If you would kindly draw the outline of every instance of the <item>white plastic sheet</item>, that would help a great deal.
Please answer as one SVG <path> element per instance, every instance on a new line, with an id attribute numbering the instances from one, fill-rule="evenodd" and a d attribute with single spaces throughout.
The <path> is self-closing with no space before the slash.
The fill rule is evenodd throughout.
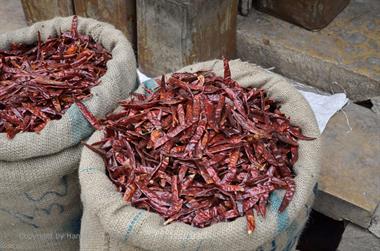
<path id="1" fill-rule="evenodd" d="M 321 133 L 323 132 L 330 118 L 344 106 L 348 101 L 346 94 L 342 93 L 338 93 L 330 96 L 317 94 L 312 92 L 303 91 L 299 90 L 300 92 L 309 103 L 314 113 Z"/>

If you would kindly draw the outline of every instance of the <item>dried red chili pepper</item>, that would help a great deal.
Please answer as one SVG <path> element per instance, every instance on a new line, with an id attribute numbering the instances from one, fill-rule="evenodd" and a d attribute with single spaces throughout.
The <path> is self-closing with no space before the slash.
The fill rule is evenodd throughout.
<path id="1" fill-rule="evenodd" d="M 72 20 L 71 31 L 62 33 L 56 38 L 49 37 L 44 43 L 41 40 L 39 31 L 37 35 L 37 43 L 32 45 L 20 44 L 11 44 L 9 50 L 0 50 L 0 133 L 6 133 L 9 138 L 13 138 L 18 132 L 40 132 L 50 120 L 60 119 L 70 106 L 75 102 L 90 97 L 90 89 L 99 84 L 99 78 L 106 73 L 106 63 L 112 56 L 99 44 L 90 37 L 86 35 L 79 34 L 77 30 L 78 20 L 76 16 Z"/>
<path id="2" fill-rule="evenodd" d="M 287 117 L 281 113 L 279 103 L 268 97 L 265 91 L 260 89 L 240 87 L 231 77 L 228 61 L 224 60 L 225 76 L 220 78 L 211 72 L 183 73 L 174 73 L 167 82 L 164 77 L 159 82 L 159 88 L 148 97 L 140 97 L 120 102 L 123 109 L 120 113 L 110 115 L 102 121 L 96 121 L 83 106 L 84 114 L 92 124 L 98 128 L 100 123 L 104 128 L 104 139 L 88 147 L 104 157 L 109 177 L 123 195 L 125 201 L 135 207 L 158 213 L 165 218 L 165 225 L 173 221 L 179 221 L 198 227 L 205 227 L 220 221 L 230 221 L 242 216 L 246 216 L 248 233 L 252 233 L 255 228 L 254 211 L 265 217 L 269 194 L 278 189 L 285 189 L 286 193 L 279 209 L 280 213 L 287 207 L 295 192 L 295 187 L 293 167 L 298 157 L 298 139 L 309 140 L 313 139 L 302 135 L 300 128 L 292 125 Z"/>

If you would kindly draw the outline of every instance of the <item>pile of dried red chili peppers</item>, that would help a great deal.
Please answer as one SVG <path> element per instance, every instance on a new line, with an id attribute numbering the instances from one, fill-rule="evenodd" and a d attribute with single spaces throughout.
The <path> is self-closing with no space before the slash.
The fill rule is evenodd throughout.
<path id="1" fill-rule="evenodd" d="M 285 189 L 286 193 L 279 209 L 280 213 L 286 208 L 294 195 L 295 185 L 293 167 L 298 157 L 298 139 L 307 140 L 313 139 L 302 135 L 300 128 L 290 125 L 289 119 L 279 110 L 279 104 L 268 96 L 264 90 L 255 88 L 243 88 L 231 78 L 228 61 L 224 60 L 224 78 L 207 71 L 192 73 L 175 73 L 168 79 L 162 78 L 158 89 L 147 97 L 136 93 L 132 99 L 120 102 L 123 109 L 120 113 L 108 115 L 105 120 L 98 121 L 81 105 L 82 111 L 94 126 L 103 129 L 105 137 L 101 141 L 87 146 L 104 158 L 108 175 L 120 192 L 124 194 L 124 200 L 135 207 L 158 213 L 166 219 L 166 224 L 176 220 L 198 227 L 205 227 L 217 222 L 230 221 L 245 215 L 248 223 L 248 233 L 253 233 L 255 226 L 253 209 L 264 217 L 266 213 L 266 207 L 270 193 L 277 189 Z"/>
<path id="2" fill-rule="evenodd" d="M 106 73 L 106 63 L 112 56 L 99 44 L 94 42 L 92 38 L 86 35 L 79 34 L 77 30 L 78 18 L 74 16 L 72 23 L 71 32 L 65 32 L 54 38 L 48 38 L 45 42 L 41 42 L 40 33 L 38 33 L 38 43 L 33 45 L 12 44 L 9 50 L 0 50 L 0 133 L 5 132 L 10 139 L 20 132 L 40 132 L 50 120 L 60 119 L 65 111 L 75 102 L 90 96 L 90 88 L 99 84 L 99 78 Z"/>

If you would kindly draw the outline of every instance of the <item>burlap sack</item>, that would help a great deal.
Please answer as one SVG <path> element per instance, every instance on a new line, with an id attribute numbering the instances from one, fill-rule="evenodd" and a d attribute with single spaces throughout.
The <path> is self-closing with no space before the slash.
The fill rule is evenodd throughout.
<path id="1" fill-rule="evenodd" d="M 58 120 L 50 121 L 40 134 L 32 133 L 21 133 L 11 140 L 7 139 L 5 133 L 0 133 L 0 250 L 74 250 L 79 249 L 79 231 L 81 214 L 80 189 L 77 174 L 82 147 L 79 142 L 90 136 L 93 130 L 75 104 Z M 112 53 L 112 58 L 107 64 L 107 72 L 101 79 L 101 84 L 91 90 L 93 96 L 84 103 L 95 116 L 102 117 L 115 109 L 118 101 L 127 97 L 129 93 L 136 85 L 136 64 L 133 49 L 123 34 L 111 25 L 91 19 L 79 18 L 78 32 L 90 35 Z M 70 30 L 72 17 L 63 18 L 59 17 L 51 20 L 37 23 L 29 27 L 0 35 L 0 48 L 7 48 L 11 42 L 26 43 L 34 43 L 37 39 L 37 31 L 40 31 L 43 41 L 49 36 L 55 36 L 62 31 Z"/>
<path id="2" fill-rule="evenodd" d="M 257 215 L 256 229 L 252 235 L 247 234 L 245 216 L 232 222 L 226 223 L 218 223 L 202 229 L 192 227 L 183 223 L 173 223 L 166 226 L 163 225 L 164 220 L 157 214 L 134 208 L 123 202 L 122 198 L 106 175 L 103 160 L 89 149 L 83 149 L 79 172 L 79 176 L 82 192 L 81 196 L 84 206 L 84 215 L 82 219 L 81 239 L 80 240 L 81 250 L 184 250 L 287 250 L 293 249 L 310 211 L 313 198 L 313 189 L 316 184 L 319 171 L 319 139 L 312 141 L 300 141 L 299 158 L 295 168 L 297 173 L 296 180 L 297 190 L 291 203 L 283 213 L 279 214 L 278 211 L 284 191 L 279 191 L 271 194 L 268 213 L 265 219 Z M 232 78 L 244 86 L 253 86 L 266 88 L 271 96 L 283 101 L 282 111 L 286 113 L 294 124 L 301 126 L 306 135 L 318 137 L 319 131 L 313 114 L 309 106 L 302 96 L 283 78 L 254 65 L 235 60 L 230 62 L 232 74 Z M 223 75 L 223 66 L 220 60 L 196 64 L 185 68 L 179 71 L 196 71 L 202 69 L 211 69 L 219 75 Z M 103 133 L 97 132 L 90 138 L 88 143 L 92 143 L 101 139 Z"/>

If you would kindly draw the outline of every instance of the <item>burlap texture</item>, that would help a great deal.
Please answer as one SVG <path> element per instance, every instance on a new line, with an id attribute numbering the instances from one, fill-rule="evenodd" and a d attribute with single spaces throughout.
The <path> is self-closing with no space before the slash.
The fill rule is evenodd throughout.
<path id="1" fill-rule="evenodd" d="M 251 235 L 246 234 L 246 217 L 239 218 L 232 222 L 224 223 L 218 223 L 202 229 L 192 227 L 183 223 L 174 223 L 164 226 L 164 220 L 157 214 L 134 208 L 123 202 L 121 194 L 116 191 L 115 187 L 105 174 L 105 168 L 102 160 L 99 156 L 88 149 L 83 150 L 79 171 L 79 175 L 82 192 L 81 197 L 85 210 L 82 220 L 81 239 L 81 250 L 97 250 L 101 248 L 108 250 L 216 250 L 292 250 L 308 216 L 314 195 L 313 190 L 316 184 L 319 171 L 319 139 L 312 141 L 300 141 L 299 159 L 295 167 L 297 174 L 295 179 L 297 187 L 294 198 L 286 210 L 282 214 L 278 213 L 284 191 L 276 191 L 270 197 L 269 209 L 266 218 L 256 216 L 256 231 Z M 304 133 L 309 136 L 319 137 L 319 130 L 313 114 L 308 104 L 295 88 L 290 85 L 284 78 L 254 65 L 235 60 L 230 62 L 232 78 L 237 81 L 243 86 L 253 86 L 265 88 L 271 96 L 283 102 L 282 111 L 290 117 L 292 123 L 302 127 Z M 212 70 L 219 75 L 223 75 L 223 65 L 221 60 L 201 63 L 186 67 L 178 71 Z M 88 140 L 90 144 L 102 138 L 102 132 L 97 132 Z"/>
<path id="2" fill-rule="evenodd" d="M 136 63 L 133 50 L 130 44 L 121 31 L 117 30 L 110 24 L 99 22 L 93 19 L 79 18 L 78 32 L 90 35 L 105 48 L 112 53 L 112 59 L 107 62 L 107 72 L 101 79 L 101 85 L 95 87 L 91 90 L 93 97 L 85 102 L 86 105 L 95 116 L 103 117 L 107 113 L 116 108 L 116 101 L 126 97 L 129 92 L 135 87 L 136 77 Z M 60 120 L 53 120 L 42 130 L 40 134 L 30 133 L 23 133 L 19 134 L 12 140 L 7 140 L 5 133 L 0 135 L 0 160 L 8 161 L 12 161 L 47 155 L 55 153 L 74 145 L 78 144 L 80 140 L 92 133 L 91 127 L 84 128 L 87 124 L 82 121 L 78 121 L 77 105 L 73 105 Z M 0 35 L 0 48 L 7 48 L 12 42 L 21 43 L 34 43 L 37 39 L 37 32 L 40 31 L 42 40 L 44 40 L 49 36 L 56 36 L 61 31 L 69 30 L 71 26 L 72 17 L 60 17 L 47 21 L 39 22 L 29 27 Z M 29 145 L 24 143 L 29 141 Z"/>
<path id="3" fill-rule="evenodd" d="M 91 135 L 93 129 L 74 103 L 61 119 L 49 122 L 40 134 L 26 132 L 18 134 L 11 140 L 7 139 L 5 133 L 0 133 L 0 250 L 74 250 L 79 249 L 79 228 L 81 213 L 80 190 L 77 173 L 82 147 L 79 143 Z M 90 35 L 107 49 L 112 55 L 112 59 L 107 62 L 107 72 L 101 79 L 101 83 L 90 91 L 94 95 L 89 99 L 83 102 L 94 115 L 102 117 L 116 108 L 118 101 L 127 97 L 130 92 L 136 87 L 136 65 L 134 53 L 130 44 L 121 31 L 117 30 L 111 25 L 91 19 L 79 18 L 78 29 L 80 33 Z M 55 36 L 61 32 L 70 30 L 72 17 L 58 17 L 51 20 L 37 23 L 29 27 L 0 35 L 0 48 L 7 48 L 12 43 L 32 43 L 37 41 L 37 31 L 40 31 L 43 41 L 49 36 Z"/>

